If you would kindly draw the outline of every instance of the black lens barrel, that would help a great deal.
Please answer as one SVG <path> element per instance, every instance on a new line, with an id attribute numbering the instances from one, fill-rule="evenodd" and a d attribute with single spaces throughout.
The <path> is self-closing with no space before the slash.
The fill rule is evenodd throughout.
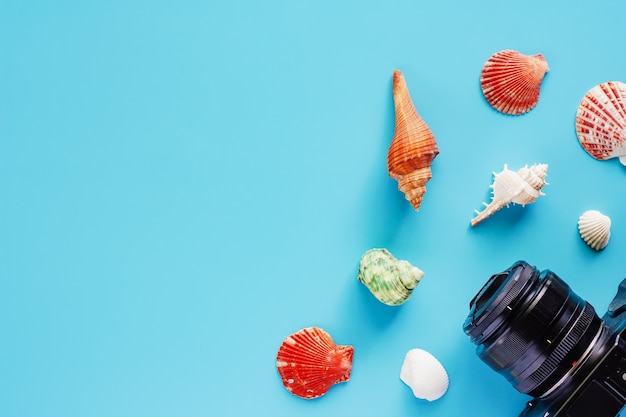
<path id="1" fill-rule="evenodd" d="M 574 293 L 566 283 L 549 270 L 541 272 L 525 262 L 519 261 L 503 272 L 492 276 L 470 303 L 470 312 L 464 324 L 464 330 L 477 346 L 477 355 L 493 369 L 505 377 L 519 391 L 537 397 L 550 392 L 590 349 L 602 326 L 602 322 L 591 305 Z"/>

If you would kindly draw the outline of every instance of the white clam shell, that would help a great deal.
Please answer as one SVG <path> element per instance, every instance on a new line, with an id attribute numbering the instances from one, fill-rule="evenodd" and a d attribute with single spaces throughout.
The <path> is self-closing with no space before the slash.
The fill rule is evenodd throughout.
<path id="1" fill-rule="evenodd" d="M 431 354 L 424 350 L 415 348 L 408 351 L 400 372 L 400 379 L 411 388 L 415 397 L 432 401 L 436 400 L 443 396 L 447 390 L 449 385 L 449 380 L 447 372 L 439 361 Z"/>
<path id="2" fill-rule="evenodd" d="M 601 250 L 605 248 L 609 242 L 610 236 L 611 219 L 607 216 L 596 210 L 587 210 L 579 217 L 578 224 L 578 228 L 582 239 L 592 248 L 596 250 Z"/>

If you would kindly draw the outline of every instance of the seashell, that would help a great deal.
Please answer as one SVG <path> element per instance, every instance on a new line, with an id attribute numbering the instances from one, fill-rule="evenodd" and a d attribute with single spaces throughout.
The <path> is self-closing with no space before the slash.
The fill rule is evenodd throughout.
<path id="1" fill-rule="evenodd" d="M 277 355 L 276 364 L 278 371 L 287 390 L 297 396 L 307 399 L 312 399 L 323 395 L 335 384 L 348 381 L 350 377 L 354 350 L 353 346 L 339 346 L 334 343 L 330 335 L 321 328 L 309 327 L 292 334 L 285 339 L 280 347 Z"/>
<path id="2" fill-rule="evenodd" d="M 424 121 L 418 114 L 413 104 L 403 75 L 401 71 L 395 69 L 393 77 L 393 92 L 396 120 L 394 136 L 388 151 L 387 162 L 389 175 L 398 182 L 398 188 L 404 193 L 406 198 L 416 210 L 419 210 L 426 189 L 425 184 L 431 179 L 432 175 L 430 166 L 439 152 L 433 133 Z"/>
<path id="3" fill-rule="evenodd" d="M 542 54 L 528 56 L 513 50 L 503 50 L 492 55 L 486 62 L 483 67 L 480 80 L 482 92 L 490 105 L 500 112 L 511 115 L 520 115 L 528 112 L 536 106 L 539 100 L 540 86 L 545 75 L 549 70 L 547 62 Z"/>
<path id="4" fill-rule="evenodd" d="M 541 190 L 544 185 L 548 185 L 545 179 L 547 175 L 548 164 L 535 164 L 530 167 L 526 166 L 517 171 L 509 170 L 506 163 L 502 172 L 494 173 L 494 181 L 490 188 L 492 188 L 492 199 L 489 204 L 483 203 L 485 207 L 482 212 L 476 211 L 477 216 L 471 220 L 471 225 L 474 226 L 483 221 L 497 211 L 511 203 L 519 204 L 523 206 L 533 202 L 540 196 L 546 195 Z"/>
<path id="5" fill-rule="evenodd" d="M 421 349 L 410 349 L 406 355 L 400 373 L 400 379 L 411 388 L 415 397 L 432 401 L 437 400 L 445 394 L 449 386 L 449 380 L 447 372 L 443 366 L 433 355 L 426 351 Z"/>
<path id="6" fill-rule="evenodd" d="M 372 249 L 365 252 L 360 261 L 358 272 L 358 278 L 370 291 L 378 300 L 385 304 L 392 306 L 400 305 L 407 301 L 411 296 L 415 287 L 416 287 L 424 275 L 423 271 L 406 261 L 396 259 L 387 249 Z"/>
<path id="7" fill-rule="evenodd" d="M 607 82 L 591 88 L 583 98 L 578 108 L 576 118 L 576 132 L 580 143 L 587 153 L 599 160 L 605 160 L 617 157 L 623 165 L 626 165 L 626 84 L 619 82 Z"/>
<path id="8" fill-rule="evenodd" d="M 578 228 L 582 239 L 592 248 L 599 251 L 605 248 L 609 242 L 610 236 L 611 219 L 607 216 L 596 210 L 587 210 L 579 217 L 578 224 Z"/>

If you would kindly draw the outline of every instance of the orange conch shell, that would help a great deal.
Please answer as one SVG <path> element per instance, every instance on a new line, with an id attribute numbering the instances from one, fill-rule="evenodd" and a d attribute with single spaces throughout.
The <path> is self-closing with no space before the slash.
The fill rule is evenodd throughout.
<path id="1" fill-rule="evenodd" d="M 406 198 L 416 210 L 419 210 L 426 189 L 425 183 L 432 178 L 430 166 L 439 152 L 433 133 L 424 121 L 418 114 L 413 104 L 403 75 L 401 71 L 395 69 L 393 79 L 393 91 L 396 119 L 395 131 L 392 142 L 388 151 L 387 161 L 389 175 L 398 181 L 398 188 L 404 193 Z"/>
<path id="2" fill-rule="evenodd" d="M 626 165 L 626 84 L 614 81 L 600 84 L 588 91 L 582 100 L 578 108 L 576 118 L 576 130 L 579 141 L 583 148 L 595 159 L 604 160 L 617 157 L 623 165 Z"/>
<path id="3" fill-rule="evenodd" d="M 492 55 L 483 66 L 480 79 L 482 92 L 490 105 L 502 113 L 513 115 L 520 115 L 528 112 L 536 106 L 539 100 L 540 86 L 545 75 L 549 70 L 547 62 L 542 54 L 528 56 L 513 50 L 503 50 Z"/>

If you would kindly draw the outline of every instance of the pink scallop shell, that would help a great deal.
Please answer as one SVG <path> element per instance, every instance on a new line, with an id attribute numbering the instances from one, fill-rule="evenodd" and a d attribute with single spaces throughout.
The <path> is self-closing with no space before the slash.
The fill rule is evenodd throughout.
<path id="1" fill-rule="evenodd" d="M 588 91 L 579 105 L 576 117 L 576 132 L 581 145 L 594 159 L 603 160 L 618 157 L 621 163 L 626 165 L 626 84 L 614 81 L 599 84 Z"/>
<path id="2" fill-rule="evenodd" d="M 528 56 L 513 50 L 503 50 L 492 55 L 483 66 L 480 80 L 483 93 L 490 105 L 502 113 L 513 115 L 518 115 L 526 113 L 535 107 L 539 101 L 540 86 L 545 75 L 549 70 L 547 62 L 542 54 Z"/>
<path id="3" fill-rule="evenodd" d="M 288 391 L 297 396 L 307 399 L 315 398 L 323 395 L 335 384 L 348 381 L 350 377 L 354 349 L 353 346 L 339 346 L 335 344 L 329 334 L 321 328 L 311 327 L 301 330 L 287 337 L 283 342 L 277 354 L 276 365 L 284 385 Z"/>

